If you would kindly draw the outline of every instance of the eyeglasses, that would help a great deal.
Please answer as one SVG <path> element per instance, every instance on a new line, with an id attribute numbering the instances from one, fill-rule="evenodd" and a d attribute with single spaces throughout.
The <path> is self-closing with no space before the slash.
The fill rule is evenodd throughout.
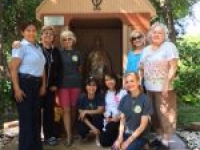
<path id="1" fill-rule="evenodd" d="M 44 35 L 48 35 L 52 36 L 55 35 L 51 32 L 43 32 Z"/>
<path id="2" fill-rule="evenodd" d="M 64 38 L 63 41 L 72 41 L 74 39 L 70 38 Z"/>
<path id="3" fill-rule="evenodd" d="M 141 39 L 142 37 L 142 35 L 138 35 L 140 36 L 133 37 L 132 40 L 132 41 L 136 41 L 137 39 Z"/>

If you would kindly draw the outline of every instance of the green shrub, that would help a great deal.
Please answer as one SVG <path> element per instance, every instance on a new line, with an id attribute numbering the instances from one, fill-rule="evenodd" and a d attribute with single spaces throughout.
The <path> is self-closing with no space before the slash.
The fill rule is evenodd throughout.
<path id="1" fill-rule="evenodd" d="M 11 85 L 11 83 L 9 79 L 7 78 L 2 78 L 1 76 L 0 81 L 0 130 L 2 127 L 3 123 L 9 121 L 14 120 L 18 117 L 17 115 L 17 111 L 15 103 L 15 101 L 12 96 Z"/>
<path id="2" fill-rule="evenodd" d="M 198 37 L 184 37 L 184 38 L 177 40 L 177 47 L 179 51 L 180 56 L 180 60 L 179 67 L 177 73 L 177 77 L 174 83 L 175 88 L 177 92 L 179 99 L 184 102 L 195 105 L 199 105 L 200 103 L 200 38 Z"/>

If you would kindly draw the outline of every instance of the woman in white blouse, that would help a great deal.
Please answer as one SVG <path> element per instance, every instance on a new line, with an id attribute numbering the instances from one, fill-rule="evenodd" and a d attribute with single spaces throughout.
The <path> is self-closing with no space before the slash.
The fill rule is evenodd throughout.
<path id="1" fill-rule="evenodd" d="M 176 73 L 177 68 L 177 64 L 179 56 L 176 46 L 168 40 L 168 30 L 166 26 L 158 22 L 153 24 L 149 32 L 149 36 L 150 44 L 142 50 L 143 51 L 140 62 L 141 66 L 140 67 L 142 73 L 144 77 L 144 82 L 147 93 L 149 97 L 152 101 L 154 112 L 152 119 L 153 126 L 157 134 L 157 141 L 154 142 L 158 145 L 164 145 L 164 147 L 169 147 L 169 140 L 171 136 L 175 131 L 176 127 L 176 95 L 174 89 L 173 91 L 172 83 Z"/>
<path id="2" fill-rule="evenodd" d="M 115 73 L 108 73 L 104 75 L 105 93 L 105 103 L 104 122 L 104 127 L 100 136 L 100 144 L 103 146 L 111 146 L 116 139 L 118 134 L 119 122 L 119 112 L 118 108 L 120 101 L 125 94 L 126 96 L 127 92 L 125 90 L 121 89 L 121 87 L 118 79 Z"/>

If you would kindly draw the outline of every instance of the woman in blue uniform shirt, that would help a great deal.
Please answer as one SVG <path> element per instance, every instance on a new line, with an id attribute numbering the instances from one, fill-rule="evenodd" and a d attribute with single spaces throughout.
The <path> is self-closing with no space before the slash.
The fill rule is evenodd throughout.
<path id="1" fill-rule="evenodd" d="M 21 27 L 21 31 L 23 38 L 20 44 L 20 48 L 16 49 L 12 49 L 12 55 L 10 71 L 11 71 L 11 76 L 15 98 L 19 115 L 19 150 L 42 150 L 42 145 L 40 137 L 41 117 L 40 104 L 40 100 L 39 95 L 43 95 L 45 92 L 45 88 L 44 71 L 45 59 L 41 48 L 36 42 L 36 25 L 32 22 L 26 22 Z"/>
<path id="2" fill-rule="evenodd" d="M 135 73 L 127 73 L 124 78 L 125 83 L 124 85 L 128 92 L 128 94 L 121 99 L 123 100 L 121 100 L 118 108 L 121 113 L 120 114 L 120 119 L 119 134 L 113 146 L 114 149 L 119 150 L 139 150 L 144 147 L 147 143 L 148 142 L 147 135 L 147 129 L 150 118 L 152 113 L 153 113 L 152 106 L 151 102 L 147 97 L 142 91 L 140 84 L 139 76 Z"/>

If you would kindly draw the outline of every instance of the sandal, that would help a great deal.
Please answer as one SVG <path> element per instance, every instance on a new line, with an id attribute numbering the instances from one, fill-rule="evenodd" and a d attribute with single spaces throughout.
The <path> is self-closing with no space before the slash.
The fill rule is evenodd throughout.
<path id="1" fill-rule="evenodd" d="M 64 143 L 65 147 L 69 147 L 72 146 L 73 142 L 72 138 L 71 140 L 69 140 Z"/>

